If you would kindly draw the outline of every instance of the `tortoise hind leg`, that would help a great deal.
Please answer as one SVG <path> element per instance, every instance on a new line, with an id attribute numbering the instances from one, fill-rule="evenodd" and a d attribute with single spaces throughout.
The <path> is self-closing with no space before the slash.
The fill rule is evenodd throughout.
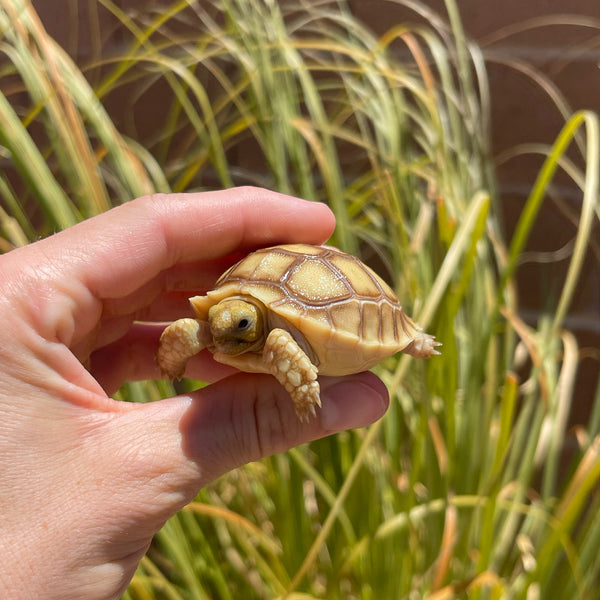
<path id="1" fill-rule="evenodd" d="M 311 415 L 315 416 L 315 406 L 321 407 L 320 394 L 320 389 L 317 377 L 318 370 L 311 362 L 307 355 L 298 345 L 290 333 L 282 329 L 275 328 L 268 335 L 263 352 L 263 361 L 266 368 L 288 392 L 293 400 L 298 418 L 302 421 L 307 421 Z"/>
<path id="2" fill-rule="evenodd" d="M 441 346 L 441 343 L 435 340 L 435 337 L 422 331 L 418 331 L 413 340 L 407 347 L 402 350 L 403 353 L 409 354 L 417 358 L 427 358 L 433 355 L 440 355 L 440 352 L 436 348 L 436 346 Z"/>

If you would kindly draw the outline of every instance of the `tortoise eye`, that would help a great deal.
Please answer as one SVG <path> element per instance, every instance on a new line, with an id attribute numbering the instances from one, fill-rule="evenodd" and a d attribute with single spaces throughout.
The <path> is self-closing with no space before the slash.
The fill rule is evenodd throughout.
<path id="1" fill-rule="evenodd" d="M 244 318 L 239 321 L 238 326 L 238 330 L 242 331 L 246 330 L 250 327 L 251 323 L 250 319 L 246 318 Z"/>

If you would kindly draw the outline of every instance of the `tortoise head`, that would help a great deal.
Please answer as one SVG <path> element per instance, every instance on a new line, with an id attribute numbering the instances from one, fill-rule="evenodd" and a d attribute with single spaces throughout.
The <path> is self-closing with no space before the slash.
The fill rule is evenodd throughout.
<path id="1" fill-rule="evenodd" d="M 242 298 L 226 298 L 210 308 L 208 314 L 208 320 L 215 347 L 218 352 L 235 356 L 259 348 L 264 342 L 264 324 L 262 312 L 254 303 Z"/>

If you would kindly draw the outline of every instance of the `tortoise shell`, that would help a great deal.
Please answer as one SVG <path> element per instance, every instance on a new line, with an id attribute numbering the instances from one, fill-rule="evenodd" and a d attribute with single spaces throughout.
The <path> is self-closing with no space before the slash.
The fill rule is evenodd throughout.
<path id="1" fill-rule="evenodd" d="M 422 331 L 402 309 L 394 292 L 375 272 L 355 257 L 332 247 L 296 244 L 276 246 L 255 251 L 244 258 L 224 273 L 206 296 L 199 296 L 189 299 L 199 319 L 206 321 L 210 307 L 225 298 L 236 296 L 249 297 L 264 305 L 269 329 L 279 327 L 288 330 L 313 361 L 322 375 L 344 375 L 369 369 L 382 359 L 402 350 L 423 357 L 435 352 L 433 338 Z M 424 340 L 429 351 L 420 350 Z"/>

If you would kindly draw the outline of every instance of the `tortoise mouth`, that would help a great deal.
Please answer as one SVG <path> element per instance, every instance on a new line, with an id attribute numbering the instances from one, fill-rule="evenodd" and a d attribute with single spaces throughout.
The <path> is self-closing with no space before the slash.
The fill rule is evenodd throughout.
<path id="1" fill-rule="evenodd" d="M 236 356 L 256 350 L 259 350 L 262 345 L 262 340 L 252 341 L 246 341 L 242 339 L 237 339 L 229 337 L 220 337 L 222 338 L 213 337 L 214 347 L 214 351 L 231 356 Z"/>

